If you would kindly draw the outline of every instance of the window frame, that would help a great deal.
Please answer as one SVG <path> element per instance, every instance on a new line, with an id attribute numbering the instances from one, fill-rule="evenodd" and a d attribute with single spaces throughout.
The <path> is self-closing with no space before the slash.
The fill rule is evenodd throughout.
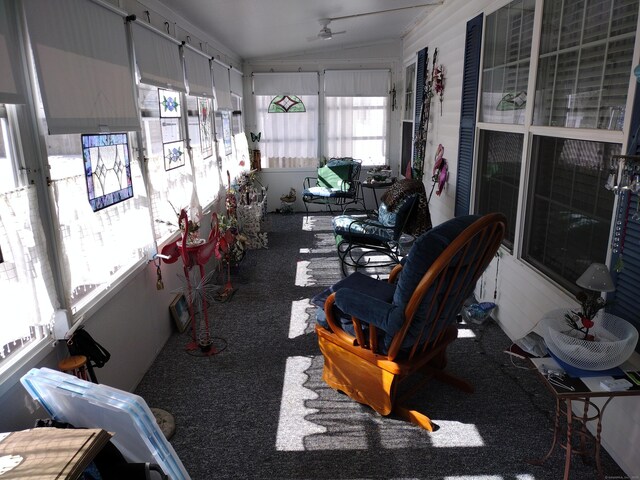
<path id="1" fill-rule="evenodd" d="M 527 98 L 533 101 L 528 101 L 525 109 L 524 124 L 501 124 L 477 121 L 474 143 L 474 155 L 470 199 L 470 211 L 476 212 L 478 207 L 478 191 L 480 179 L 480 142 L 483 131 L 496 131 L 523 134 L 523 144 L 520 183 L 513 245 L 511 249 L 503 245 L 500 250 L 511 255 L 515 261 L 540 274 L 547 281 L 562 291 L 572 294 L 572 287 L 565 283 L 554 280 L 525 259 L 524 254 L 528 201 L 531 194 L 530 189 L 529 175 L 533 174 L 534 160 L 531 158 L 534 136 L 540 136 L 608 143 L 620 144 L 622 152 L 626 152 L 631 125 L 631 115 L 634 97 L 634 83 L 629 81 L 627 92 L 624 123 L 621 130 L 607 130 L 595 128 L 575 128 L 560 126 L 552 126 L 534 125 L 534 114 L 535 92 L 542 32 L 543 0 L 536 0 L 531 48 L 529 74 L 527 89 Z M 482 73 L 486 40 L 485 36 L 487 17 L 512 2 L 514 0 L 504 0 L 484 10 L 482 43 L 480 57 L 480 71 Z M 609 238 L 610 244 L 614 229 L 620 197 L 616 195 L 611 215 Z M 632 56 L 632 65 L 637 65 L 640 61 L 640 39 L 637 35 Z M 477 108 L 477 118 L 480 119 L 482 86 L 483 76 L 480 74 L 478 83 Z M 610 263 L 612 255 L 611 249 L 607 248 L 606 262 Z M 636 33 L 640 22 L 640 14 L 636 26 Z"/>

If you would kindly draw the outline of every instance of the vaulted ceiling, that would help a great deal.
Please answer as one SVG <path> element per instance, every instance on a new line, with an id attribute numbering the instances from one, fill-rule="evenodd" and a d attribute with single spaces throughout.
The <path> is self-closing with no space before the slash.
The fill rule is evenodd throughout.
<path id="1" fill-rule="evenodd" d="M 283 57 L 317 50 L 347 48 L 353 46 L 369 45 L 399 39 L 443 0 L 249 0 L 183 0 L 177 1 L 161 0 L 166 6 L 192 23 L 196 27 L 209 34 L 244 59 Z M 328 26 L 334 37 L 327 40 L 317 37 L 322 27 L 320 19 L 333 19 Z M 418 8 L 404 8 L 428 4 Z M 371 12 L 381 12 L 362 16 Z"/>

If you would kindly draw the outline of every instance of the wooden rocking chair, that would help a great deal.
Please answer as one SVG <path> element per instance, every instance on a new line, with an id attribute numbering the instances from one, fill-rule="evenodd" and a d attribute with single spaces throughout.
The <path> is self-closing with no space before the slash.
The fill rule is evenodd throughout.
<path id="1" fill-rule="evenodd" d="M 386 298 L 374 298 L 367 293 L 386 291 L 370 282 L 382 282 L 355 272 L 353 279 L 346 278 L 324 302 L 324 311 L 329 329 L 317 325 L 316 330 L 324 360 L 323 380 L 334 389 L 343 392 L 356 401 L 368 405 L 384 416 L 393 413 L 430 431 L 436 427 L 427 416 L 404 406 L 406 400 L 412 396 L 432 377 L 453 385 L 464 391 L 473 392 L 473 387 L 469 383 L 446 372 L 446 348 L 457 336 L 456 316 L 460 311 L 463 302 L 472 292 L 478 279 L 494 257 L 504 236 L 506 220 L 503 214 L 495 213 L 481 217 L 469 216 L 454 218 L 432 229 L 417 239 L 405 261 L 392 270 L 388 282 L 397 284 L 391 291 L 387 288 Z M 421 380 L 399 394 L 399 385 L 405 380 L 418 377 L 421 373 Z"/>

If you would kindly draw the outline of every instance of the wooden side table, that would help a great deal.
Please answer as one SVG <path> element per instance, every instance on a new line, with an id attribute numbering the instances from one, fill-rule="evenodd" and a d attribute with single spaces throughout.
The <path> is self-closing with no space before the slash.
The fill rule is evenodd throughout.
<path id="1" fill-rule="evenodd" d="M 58 368 L 62 371 L 73 375 L 82 380 L 91 381 L 89 377 L 87 365 L 87 357 L 83 355 L 76 355 L 65 358 L 58 363 Z"/>
<path id="2" fill-rule="evenodd" d="M 571 461 L 573 453 L 580 455 L 585 462 L 591 456 L 595 461 L 599 480 L 604 479 L 600 456 L 602 423 L 604 413 L 606 408 L 614 398 L 625 396 L 640 396 L 640 386 L 634 385 L 627 390 L 617 391 L 608 391 L 600 386 L 597 377 L 589 378 L 574 378 L 566 375 L 560 380 L 556 380 L 546 372 L 562 370 L 552 358 L 532 358 L 530 360 L 543 384 L 552 394 L 556 401 L 556 408 L 554 424 L 554 432 L 551 446 L 546 455 L 539 459 L 528 460 L 527 464 L 542 465 L 551 455 L 558 444 L 566 450 L 563 480 L 569 480 Z M 587 425 L 591 420 L 596 422 L 595 444 L 590 449 L 588 443 L 590 435 L 587 429 Z M 600 407 L 593 403 L 592 398 L 606 398 L 605 403 Z M 576 415 L 573 411 L 574 404 L 582 404 L 582 413 Z M 565 428 L 566 443 L 562 445 L 560 437 Z M 573 444 L 572 437 L 576 433 L 579 440 L 577 447 Z M 578 428 L 573 430 L 576 423 Z"/>

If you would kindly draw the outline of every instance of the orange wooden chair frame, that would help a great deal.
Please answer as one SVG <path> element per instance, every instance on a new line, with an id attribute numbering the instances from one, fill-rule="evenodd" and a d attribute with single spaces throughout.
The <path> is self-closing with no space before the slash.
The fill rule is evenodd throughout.
<path id="1" fill-rule="evenodd" d="M 339 319 L 335 318 L 333 308 L 335 293 L 329 295 L 324 307 L 326 318 L 331 330 L 316 326 L 320 349 L 324 357 L 323 380 L 331 387 L 346 394 L 355 401 L 368 405 L 383 416 L 394 414 L 430 431 L 436 427 L 425 414 L 404 406 L 406 400 L 415 394 L 429 379 L 434 378 L 453 385 L 462 390 L 471 393 L 474 389 L 468 382 L 445 371 L 447 346 L 457 338 L 456 314 L 460 311 L 464 300 L 471 294 L 477 281 L 496 254 L 505 233 L 506 219 L 501 213 L 492 213 L 479 218 L 454 239 L 434 262 L 424 275 L 412 295 L 405 309 L 405 320 L 401 329 L 396 333 L 386 354 L 381 354 L 377 344 L 376 327 L 369 325 L 369 341 L 362 332 L 361 325 L 367 320 L 352 317 L 356 337 L 343 330 Z M 401 351 L 401 347 L 425 294 L 431 291 L 431 300 L 427 310 L 427 322 L 410 350 Z M 415 374 L 420 374 L 422 378 L 409 389 L 399 393 L 399 384 Z M 395 282 L 403 266 L 398 264 L 390 273 L 389 282 Z M 436 333 L 432 319 L 439 319 L 447 325 Z M 465 263 L 451 260 L 465 258 Z"/>

